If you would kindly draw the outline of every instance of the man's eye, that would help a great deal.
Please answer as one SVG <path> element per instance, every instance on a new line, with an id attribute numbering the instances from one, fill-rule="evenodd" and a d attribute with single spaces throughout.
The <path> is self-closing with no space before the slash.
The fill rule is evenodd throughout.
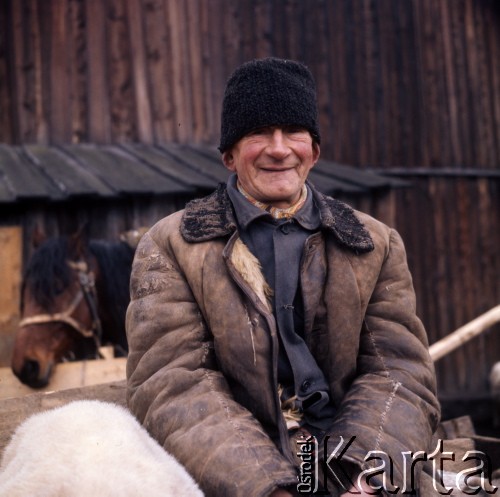
<path id="1" fill-rule="evenodd" d="M 268 133 L 268 128 L 258 128 L 249 132 L 248 135 L 254 135 L 252 136 L 258 135 L 262 135 L 266 134 L 267 131 Z"/>
<path id="2" fill-rule="evenodd" d="M 307 132 L 305 129 L 297 126 L 286 126 L 288 127 L 284 128 L 284 131 L 289 134 L 294 134 Z"/>

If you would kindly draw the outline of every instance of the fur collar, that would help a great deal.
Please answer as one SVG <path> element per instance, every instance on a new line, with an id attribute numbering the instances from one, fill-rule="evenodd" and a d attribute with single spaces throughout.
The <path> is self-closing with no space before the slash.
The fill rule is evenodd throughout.
<path id="1" fill-rule="evenodd" d="M 231 203 L 226 190 L 226 185 L 221 183 L 213 193 L 204 198 L 193 200 L 186 205 L 181 224 L 181 234 L 186 241 L 194 243 L 231 235 L 237 228 L 236 222 Z M 356 216 L 352 208 L 340 201 L 322 194 L 315 189 L 309 182 L 308 184 L 320 209 L 322 229 L 332 233 L 337 240 L 339 244 L 357 253 L 371 252 L 374 248 L 372 239 L 369 233 L 361 222 Z"/>

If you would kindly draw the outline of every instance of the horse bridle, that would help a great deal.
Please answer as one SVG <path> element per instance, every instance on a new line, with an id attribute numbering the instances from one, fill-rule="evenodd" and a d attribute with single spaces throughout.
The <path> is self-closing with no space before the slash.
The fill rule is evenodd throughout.
<path id="1" fill-rule="evenodd" d="M 61 322 L 66 324 L 86 338 L 93 338 L 98 351 L 101 345 L 102 333 L 102 328 L 97 309 L 97 295 L 95 285 L 95 277 L 93 271 L 89 270 L 88 265 L 86 261 L 67 261 L 68 266 L 73 270 L 77 271 L 80 288 L 67 309 L 63 312 L 40 314 L 24 318 L 20 321 L 19 326 L 24 327 L 29 325 L 56 322 Z M 93 321 L 90 329 L 84 327 L 82 324 L 71 316 L 81 302 L 84 297 L 87 304 Z"/>

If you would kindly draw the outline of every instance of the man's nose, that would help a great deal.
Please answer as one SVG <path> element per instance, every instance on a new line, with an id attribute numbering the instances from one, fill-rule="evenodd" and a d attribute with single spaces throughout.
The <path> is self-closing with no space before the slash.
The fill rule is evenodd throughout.
<path id="1" fill-rule="evenodd" d="M 268 146 L 268 152 L 275 157 L 282 158 L 288 155 L 290 151 L 289 146 L 288 148 L 286 137 L 281 128 L 275 128 L 271 134 Z"/>

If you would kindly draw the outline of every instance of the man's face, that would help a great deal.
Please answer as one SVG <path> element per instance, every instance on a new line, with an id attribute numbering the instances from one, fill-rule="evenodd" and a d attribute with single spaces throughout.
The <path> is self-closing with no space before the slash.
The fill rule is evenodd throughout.
<path id="1" fill-rule="evenodd" d="M 224 153 L 222 158 L 225 165 L 229 170 L 236 172 L 243 189 L 255 199 L 278 208 L 287 208 L 294 204 L 300 197 L 301 190 L 310 171 L 319 158 L 320 148 L 318 144 L 313 141 L 309 132 L 301 128 L 281 126 L 260 128 L 248 134 L 241 139 L 229 150 Z"/>

